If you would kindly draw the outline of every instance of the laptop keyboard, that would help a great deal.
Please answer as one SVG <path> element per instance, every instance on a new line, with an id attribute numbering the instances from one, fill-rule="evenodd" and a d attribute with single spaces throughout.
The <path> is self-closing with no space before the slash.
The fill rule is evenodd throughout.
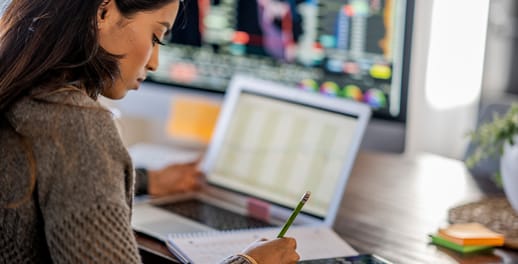
<path id="1" fill-rule="evenodd" d="M 252 228 L 273 227 L 273 225 L 261 220 L 251 217 L 242 215 L 204 202 L 199 200 L 186 200 L 186 201 L 157 205 L 158 207 L 185 217 L 196 221 L 216 229 L 219 230 L 247 229 Z"/>

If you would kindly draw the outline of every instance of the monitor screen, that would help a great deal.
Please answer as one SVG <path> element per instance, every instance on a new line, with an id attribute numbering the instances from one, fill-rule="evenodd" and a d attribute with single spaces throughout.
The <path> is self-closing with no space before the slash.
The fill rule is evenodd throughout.
<path id="1" fill-rule="evenodd" d="M 186 0 L 181 8 L 167 45 L 161 49 L 159 69 L 148 76 L 152 81 L 190 88 L 224 93 L 232 76 L 236 73 L 243 73 L 293 86 L 311 92 L 363 102 L 371 106 L 374 117 L 404 122 L 406 118 L 406 100 L 407 94 L 411 25 L 413 13 L 413 0 L 338 0 L 334 1 L 300 0 Z"/>

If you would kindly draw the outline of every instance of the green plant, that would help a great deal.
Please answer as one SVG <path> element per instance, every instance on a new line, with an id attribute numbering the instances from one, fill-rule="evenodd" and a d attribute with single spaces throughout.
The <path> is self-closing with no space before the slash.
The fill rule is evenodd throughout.
<path id="1" fill-rule="evenodd" d="M 472 154 L 466 159 L 466 163 L 467 167 L 472 168 L 481 161 L 487 158 L 494 157 L 496 158 L 502 156 L 505 143 L 507 142 L 511 145 L 515 144 L 514 139 L 517 134 L 518 136 L 518 103 L 513 103 L 505 115 L 501 116 L 495 114 L 492 121 L 481 125 L 476 130 L 469 133 L 469 136 L 472 142 L 476 144 L 476 147 Z M 498 173 L 497 175 L 497 184 L 498 182 Z"/>

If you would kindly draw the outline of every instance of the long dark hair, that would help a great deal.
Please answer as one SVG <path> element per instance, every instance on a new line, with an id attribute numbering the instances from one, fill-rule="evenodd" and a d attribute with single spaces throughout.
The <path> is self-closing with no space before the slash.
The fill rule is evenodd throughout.
<path id="1" fill-rule="evenodd" d="M 94 99 L 105 89 L 109 88 L 119 73 L 118 61 L 120 55 L 110 54 L 99 45 L 98 36 L 97 16 L 99 7 L 108 0 L 13 0 L 0 18 L 0 127 L 11 126 L 5 115 L 12 105 L 25 96 L 29 95 L 32 89 L 38 87 L 50 92 L 64 87 L 71 83 L 79 83 L 88 95 Z M 156 10 L 177 0 L 110 0 L 115 2 L 122 15 L 129 18 L 137 12 Z M 28 194 L 21 200 L 26 201 L 33 191 L 35 182 L 35 161 L 30 142 L 23 135 L 19 135 L 27 154 L 31 173 L 31 186 Z"/>
<path id="2" fill-rule="evenodd" d="M 82 83 L 90 96 L 96 98 L 119 74 L 117 59 L 117 55 L 110 54 L 100 47 L 98 42 L 97 21 L 97 10 L 104 0 L 16 0 L 11 3 L 0 20 L 0 113 L 2 113 L 21 97 L 25 95 L 36 86 L 44 85 L 59 87 L 71 82 L 78 81 Z M 137 12 L 158 9 L 176 0 L 113 0 L 123 15 L 128 17 Z"/>

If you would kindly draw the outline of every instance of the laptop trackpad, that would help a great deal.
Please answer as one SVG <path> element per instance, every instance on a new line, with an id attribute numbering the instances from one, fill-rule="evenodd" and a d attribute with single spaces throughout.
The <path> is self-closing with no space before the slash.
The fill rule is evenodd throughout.
<path id="1" fill-rule="evenodd" d="M 177 215 L 173 214 L 149 204 L 144 203 L 135 205 L 132 218 L 132 226 L 134 230 L 160 239 L 165 241 L 168 234 L 173 233 L 186 233 L 202 231 L 213 231 L 214 229 Z"/>

